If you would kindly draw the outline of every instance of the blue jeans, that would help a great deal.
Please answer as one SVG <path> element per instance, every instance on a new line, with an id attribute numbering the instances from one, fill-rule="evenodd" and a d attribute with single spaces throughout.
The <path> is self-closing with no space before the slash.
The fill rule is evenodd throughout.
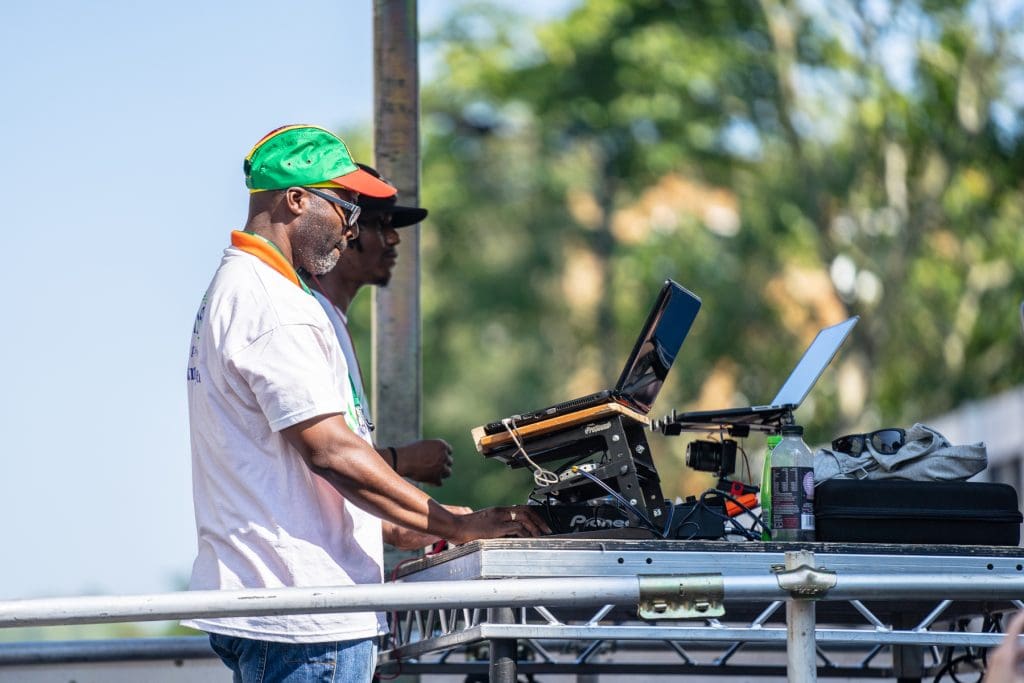
<path id="1" fill-rule="evenodd" d="M 366 683 L 371 681 L 375 668 L 377 651 L 376 638 L 318 643 L 284 643 L 248 639 L 212 633 L 209 635 L 212 649 L 233 672 L 235 683 Z"/>

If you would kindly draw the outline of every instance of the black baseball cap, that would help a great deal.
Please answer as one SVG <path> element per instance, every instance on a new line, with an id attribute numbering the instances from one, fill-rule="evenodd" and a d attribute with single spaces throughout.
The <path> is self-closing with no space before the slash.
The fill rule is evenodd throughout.
<path id="1" fill-rule="evenodd" d="M 428 216 L 428 210 L 424 208 L 398 205 L 395 197 L 381 198 L 372 197 L 367 195 L 360 195 L 358 202 L 359 206 L 365 211 L 375 211 L 392 214 L 391 227 L 396 228 L 407 227 L 421 222 Z M 377 170 L 367 165 L 358 163 L 358 167 L 376 178 L 386 182 Z"/>

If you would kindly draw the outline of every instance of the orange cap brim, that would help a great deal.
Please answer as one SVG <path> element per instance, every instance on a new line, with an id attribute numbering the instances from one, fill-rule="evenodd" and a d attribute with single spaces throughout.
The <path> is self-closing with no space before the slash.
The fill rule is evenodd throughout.
<path id="1" fill-rule="evenodd" d="M 361 169 L 359 169 L 348 174 L 331 179 L 330 182 L 370 197 L 381 198 L 388 198 L 397 194 L 397 189 Z"/>

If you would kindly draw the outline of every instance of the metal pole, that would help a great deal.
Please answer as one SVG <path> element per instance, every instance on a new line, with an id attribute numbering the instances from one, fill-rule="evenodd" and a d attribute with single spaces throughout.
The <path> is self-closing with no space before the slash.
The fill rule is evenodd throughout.
<path id="1" fill-rule="evenodd" d="M 508 638 L 496 638 L 489 641 L 489 682 L 494 683 L 517 683 L 517 640 Z M 511 624 L 515 623 L 514 611 L 510 608 L 496 608 L 488 610 L 487 620 L 490 624 Z"/>
<path id="2" fill-rule="evenodd" d="M 787 640 L 787 662 L 788 682 L 793 683 L 814 683 L 816 679 L 815 605 L 812 600 L 791 598 L 786 601 Z M 785 569 L 790 570 L 797 569 L 803 566 L 814 567 L 814 552 L 802 550 L 785 553 Z"/>
<path id="3" fill-rule="evenodd" d="M 552 607 L 568 606 L 589 607 L 609 604 L 636 604 L 639 599 L 639 580 L 633 577 L 595 577 L 582 581 L 572 578 L 542 579 L 494 579 L 478 581 L 397 583 L 314 588 L 251 589 L 232 591 L 190 591 L 178 593 L 129 596 L 98 596 L 0 601 L 0 628 L 13 627 L 165 620 L 199 617 L 211 617 L 419 610 L 467 607 L 524 607 L 540 604 Z"/>
<path id="4" fill-rule="evenodd" d="M 906 644 L 893 646 L 892 650 L 893 670 L 898 683 L 904 683 L 921 682 L 926 673 L 924 662 L 924 648 L 919 645 L 912 645 Z M 894 614 L 892 627 L 897 630 L 904 630 L 915 625 L 913 621 L 908 619 L 905 614 Z"/>
<path id="5" fill-rule="evenodd" d="M 144 621 L 201 617 L 248 616 L 275 614 L 299 614 L 496 607 L 637 605 L 643 597 L 636 574 L 616 577 L 483 579 L 467 581 L 433 581 L 313 588 L 252 589 L 232 591 L 191 591 L 153 595 L 73 597 L 0 601 L 0 627 Z M 842 574 L 839 584 L 818 598 L 829 601 L 859 599 L 854 590 L 842 580 L 849 579 L 853 585 L 878 600 L 903 600 L 928 597 L 926 589 L 947 599 L 1012 601 L 1024 595 L 1024 576 L 910 575 Z M 791 597 L 774 575 L 751 577 L 722 577 L 725 600 L 782 600 Z M 701 597 L 695 590 L 690 597 Z M 866 590 L 872 582 L 875 590 Z"/>
<path id="6" fill-rule="evenodd" d="M 403 444 L 420 438 L 421 429 L 420 270 L 420 237 L 418 225 L 402 229 L 399 256 L 388 288 L 373 288 L 372 337 L 373 415 L 378 425 L 377 440 L 383 444 Z M 417 206 L 419 199 L 420 156 L 417 0 L 374 0 L 374 149 L 377 169 L 399 189 L 400 201 Z"/>

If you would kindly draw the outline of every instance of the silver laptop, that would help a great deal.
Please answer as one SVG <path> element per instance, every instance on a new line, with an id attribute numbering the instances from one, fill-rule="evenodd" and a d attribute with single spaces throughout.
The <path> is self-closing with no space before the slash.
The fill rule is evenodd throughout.
<path id="1" fill-rule="evenodd" d="M 793 411 L 801 404 L 838 351 L 859 319 L 858 315 L 843 322 L 820 330 L 776 395 L 769 404 L 737 408 L 679 413 L 674 414 L 671 421 L 678 425 L 695 424 L 762 424 L 775 419 L 783 413 Z"/>

